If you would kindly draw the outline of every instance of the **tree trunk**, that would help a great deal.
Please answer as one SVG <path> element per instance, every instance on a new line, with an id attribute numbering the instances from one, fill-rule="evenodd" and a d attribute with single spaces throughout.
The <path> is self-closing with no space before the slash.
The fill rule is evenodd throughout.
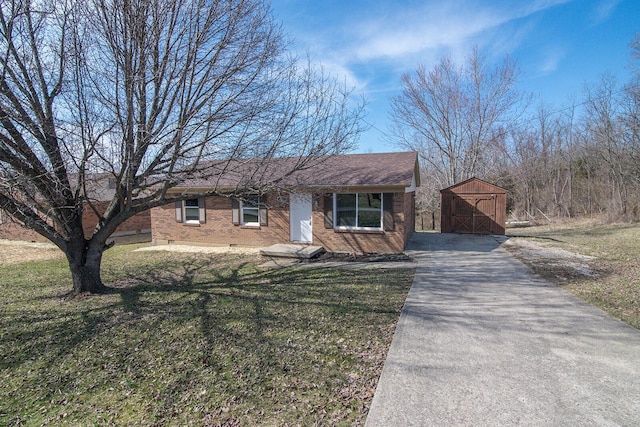
<path id="1" fill-rule="evenodd" d="M 83 266 L 72 266 L 71 271 L 73 282 L 74 293 L 78 294 L 83 292 L 94 293 L 104 293 L 108 288 L 102 283 L 100 273 L 100 266 L 90 265 L 85 265 Z"/>
<path id="2" fill-rule="evenodd" d="M 104 244 L 99 244 L 93 241 L 87 241 L 83 239 L 83 244 L 79 245 L 72 250 L 68 257 L 73 283 L 73 290 L 75 294 L 86 292 L 91 293 L 103 293 L 108 289 L 103 283 L 101 279 L 101 266 L 102 256 L 104 249 Z"/>

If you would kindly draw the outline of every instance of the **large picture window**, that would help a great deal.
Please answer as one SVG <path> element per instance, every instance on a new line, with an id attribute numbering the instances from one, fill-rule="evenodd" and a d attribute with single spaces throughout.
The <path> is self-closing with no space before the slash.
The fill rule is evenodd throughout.
<path id="1" fill-rule="evenodd" d="M 382 229 L 383 208 L 382 197 L 382 193 L 344 193 L 335 195 L 335 228 L 373 229 L 378 230 Z"/>

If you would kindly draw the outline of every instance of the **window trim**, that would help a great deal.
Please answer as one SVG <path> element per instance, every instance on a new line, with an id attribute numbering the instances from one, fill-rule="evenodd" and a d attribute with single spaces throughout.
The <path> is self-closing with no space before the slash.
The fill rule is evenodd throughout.
<path id="1" fill-rule="evenodd" d="M 253 197 L 257 198 L 257 206 L 249 207 L 253 209 L 257 208 L 258 218 L 258 222 L 243 222 L 244 214 L 243 210 L 246 208 L 241 197 L 231 197 L 232 211 L 232 221 L 233 225 L 249 228 L 259 228 L 268 226 L 268 208 L 264 201 L 265 195 L 251 194 L 244 197 Z"/>
<path id="2" fill-rule="evenodd" d="M 247 196 L 243 199 L 239 200 L 240 225 L 246 227 L 260 227 L 261 223 L 260 219 L 261 211 L 261 201 L 259 195 L 254 195 L 250 196 Z M 245 209 L 248 210 L 255 211 L 255 215 L 258 221 L 252 222 L 244 222 Z M 256 205 L 251 205 L 245 204 L 245 200 L 252 199 L 256 200 Z"/>
<path id="3" fill-rule="evenodd" d="M 346 230 L 379 231 L 384 231 L 384 218 L 385 214 L 384 197 L 384 193 L 380 192 L 346 192 L 342 193 L 333 193 L 333 228 L 336 230 Z M 337 202 L 337 196 L 343 194 L 353 194 L 356 196 L 355 203 L 355 214 L 356 224 L 357 224 L 359 215 L 359 195 L 364 194 L 378 194 L 380 197 L 380 207 L 379 211 L 380 215 L 380 223 L 378 227 L 363 227 L 356 225 L 357 226 L 342 226 L 338 225 L 339 216 Z"/>
<path id="4" fill-rule="evenodd" d="M 181 223 L 187 225 L 198 225 L 206 223 L 206 205 L 204 197 L 189 197 L 189 198 L 181 200 L 175 202 L 175 216 L 176 222 Z M 187 220 L 187 216 L 186 214 L 188 209 L 197 209 L 198 216 L 197 220 L 193 219 Z M 187 206 L 187 200 L 197 200 L 197 206 Z"/>
<path id="5" fill-rule="evenodd" d="M 182 204 L 183 214 L 183 224 L 201 224 L 200 215 L 200 203 L 199 198 L 190 198 L 183 200 Z M 188 212 L 191 212 L 193 217 L 194 210 L 197 213 L 196 218 L 198 219 L 188 219 Z M 186 204 L 190 201 L 196 201 L 195 207 L 194 205 L 189 206 Z"/>

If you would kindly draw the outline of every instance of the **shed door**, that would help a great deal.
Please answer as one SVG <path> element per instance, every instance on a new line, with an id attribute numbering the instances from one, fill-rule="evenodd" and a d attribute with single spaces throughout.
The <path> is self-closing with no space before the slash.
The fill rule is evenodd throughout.
<path id="1" fill-rule="evenodd" d="M 466 195 L 464 196 L 454 196 L 452 200 L 452 216 L 451 220 L 452 227 L 452 231 L 456 233 L 489 234 L 494 232 L 493 227 L 495 223 L 496 215 L 496 199 L 495 195 Z"/>
<path id="2" fill-rule="evenodd" d="M 311 243 L 312 241 L 312 195 L 304 193 L 292 193 L 290 196 L 290 238 L 292 242 Z"/>

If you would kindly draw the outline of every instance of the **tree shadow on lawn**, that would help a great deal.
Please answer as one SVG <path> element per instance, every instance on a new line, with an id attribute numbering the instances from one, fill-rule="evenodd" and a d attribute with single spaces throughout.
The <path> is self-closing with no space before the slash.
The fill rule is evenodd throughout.
<path id="1" fill-rule="evenodd" d="M 157 324 L 170 316 L 175 321 L 185 322 L 195 319 L 199 319 L 201 332 L 213 346 L 220 335 L 232 335 L 239 339 L 238 332 L 225 325 L 250 322 L 250 328 L 242 328 L 246 332 L 251 331 L 250 345 L 265 340 L 263 330 L 279 326 L 283 322 L 300 320 L 300 317 L 310 317 L 320 309 L 329 316 L 341 317 L 374 314 L 398 314 L 398 307 L 385 307 L 380 305 L 389 289 L 378 287 L 377 292 L 371 284 L 379 273 L 321 268 L 315 269 L 294 267 L 266 270 L 256 268 L 248 262 L 243 262 L 231 268 L 216 269 L 207 258 L 190 258 L 171 265 L 162 270 L 152 269 L 127 274 L 127 278 L 116 283 L 116 292 L 120 295 L 124 311 L 141 318 L 152 316 Z M 293 317 L 292 311 L 294 307 L 300 313 Z M 357 278 L 361 282 L 361 286 L 354 286 Z M 157 294 L 157 299 L 148 297 Z M 314 327 L 312 323 L 304 326 Z M 169 298 L 160 295 L 174 296 Z M 369 280 L 362 276 L 370 276 Z"/>
<path id="2" fill-rule="evenodd" d="M 187 371 L 203 369 L 233 377 L 251 369 L 251 387 L 240 381 L 241 390 L 227 384 L 230 394 L 264 393 L 268 375 L 287 375 L 297 359 L 307 357 L 322 361 L 334 358 L 343 350 L 333 343 L 305 348 L 304 340 L 310 337 L 332 336 L 349 333 L 349 322 L 366 323 L 370 315 L 398 316 L 399 306 L 384 305 L 389 291 L 406 293 L 407 287 L 396 282 L 385 286 L 377 283 L 380 273 L 349 270 L 294 268 L 261 270 L 246 259 L 217 266 L 220 260 L 215 257 L 172 257 L 161 264 L 137 266 L 134 270 L 113 274 L 111 295 L 64 302 L 61 308 L 26 310 L 3 326 L 6 342 L 21 343 L 14 353 L 3 357 L 0 369 L 11 369 L 38 359 L 43 365 L 40 369 L 55 372 L 63 361 L 79 357 L 77 376 L 86 370 L 111 371 L 99 376 L 97 388 L 106 388 L 122 379 L 124 371 L 134 370 L 133 376 L 154 375 L 148 365 L 156 363 L 164 370 L 171 359 L 184 357 L 185 345 L 189 354 L 180 366 L 188 366 Z M 184 372 L 172 378 L 156 398 L 160 399 L 154 412 L 168 410 L 178 404 L 176 394 L 191 387 L 191 378 Z M 57 395 L 75 392 L 79 382 L 68 374 L 57 374 L 41 379 L 40 388 L 47 391 L 41 401 L 51 401 Z M 146 346 L 148 355 L 136 358 L 135 351 Z M 103 354 L 87 354 L 94 342 Z M 110 346 L 105 344 L 107 334 L 114 339 Z M 163 356 L 165 362 L 155 362 Z"/>
<path id="3" fill-rule="evenodd" d="M 180 303 L 181 298 L 196 295 L 209 300 L 213 298 L 228 298 L 253 304 L 271 302 L 323 306 L 339 313 L 350 312 L 367 312 L 390 313 L 380 309 L 363 300 L 368 294 L 352 286 L 354 277 L 377 276 L 380 272 L 349 271 L 320 267 L 316 269 L 310 268 L 291 267 L 267 270 L 255 268 L 250 262 L 243 262 L 231 268 L 219 269 L 211 266 L 207 258 L 191 258 L 166 266 L 162 270 L 152 269 L 127 274 L 125 279 L 115 282 L 112 292 L 120 295 L 123 310 L 138 315 L 167 311 L 179 316 L 185 315 L 172 308 L 176 301 L 167 303 L 161 298 L 156 301 L 143 297 L 153 294 L 165 294 L 182 295 L 176 302 Z"/>
<path id="4" fill-rule="evenodd" d="M 268 402 L 276 387 L 274 378 L 288 378 L 289 389 L 296 390 L 295 384 L 309 382 L 335 381 L 332 387 L 345 382 L 347 373 L 341 371 L 344 367 L 331 366 L 332 361 L 354 357 L 359 350 L 338 343 L 350 334 L 372 335 L 370 315 L 382 315 L 396 321 L 401 305 L 392 307 L 386 304 L 388 288 L 371 286 L 377 280 L 364 276 L 381 274 L 328 269 L 290 268 L 264 271 L 244 262 L 230 268 L 217 269 L 211 267 L 208 259 L 191 258 L 162 271 L 153 269 L 128 275 L 126 287 L 120 289 L 123 308 L 143 317 L 154 315 L 152 329 L 164 322 L 165 316 L 170 317 L 173 324 L 184 324 L 197 321 L 198 335 L 202 340 L 195 356 L 203 366 L 217 372 L 224 372 L 231 378 L 215 387 L 228 390 L 228 396 L 241 401 L 246 395 Z M 189 378 L 184 376 L 163 396 L 164 408 L 175 404 L 175 390 L 188 389 Z M 150 294 L 176 296 L 149 299 Z M 314 374 L 316 379 L 305 379 Z"/>

